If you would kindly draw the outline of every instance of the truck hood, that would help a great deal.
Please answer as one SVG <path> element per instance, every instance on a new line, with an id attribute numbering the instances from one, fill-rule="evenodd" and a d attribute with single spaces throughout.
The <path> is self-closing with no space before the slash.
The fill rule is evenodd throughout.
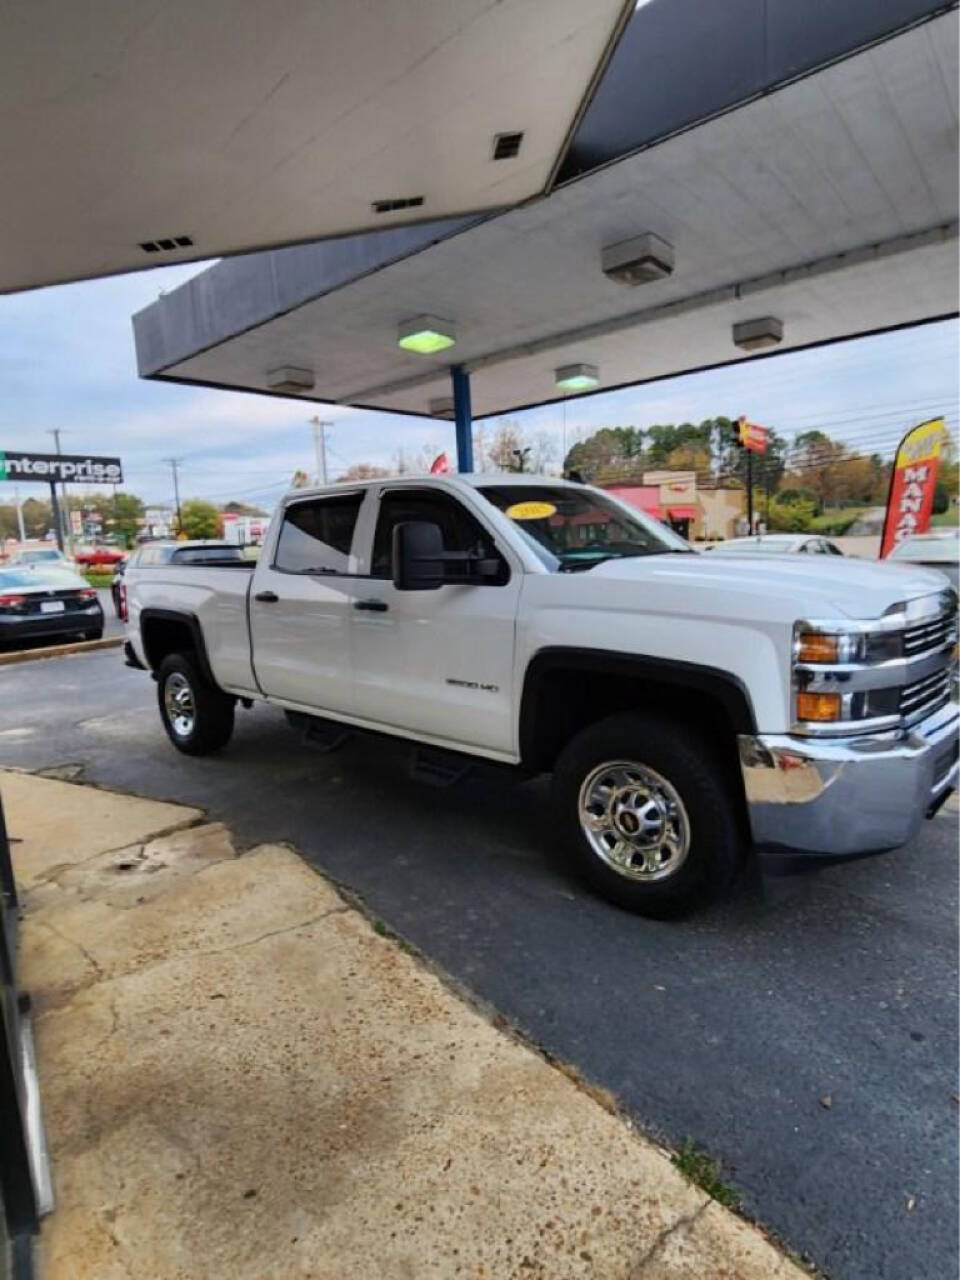
<path id="1" fill-rule="evenodd" d="M 910 565 L 873 562 L 851 558 L 800 555 L 713 557 L 707 552 L 610 559 L 583 573 L 586 578 L 653 583 L 714 591 L 718 589 L 796 604 L 799 612 L 811 615 L 818 609 L 828 616 L 837 614 L 854 619 L 877 618 L 898 602 L 943 591 L 951 585 L 942 573 Z"/>

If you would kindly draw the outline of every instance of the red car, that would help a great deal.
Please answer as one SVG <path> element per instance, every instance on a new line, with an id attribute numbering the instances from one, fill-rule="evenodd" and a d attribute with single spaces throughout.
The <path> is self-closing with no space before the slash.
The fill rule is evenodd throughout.
<path id="1" fill-rule="evenodd" d="M 126 552 L 113 547 L 101 546 L 95 546 L 76 550 L 73 557 L 76 564 L 84 567 L 103 566 L 112 566 L 126 559 Z"/>

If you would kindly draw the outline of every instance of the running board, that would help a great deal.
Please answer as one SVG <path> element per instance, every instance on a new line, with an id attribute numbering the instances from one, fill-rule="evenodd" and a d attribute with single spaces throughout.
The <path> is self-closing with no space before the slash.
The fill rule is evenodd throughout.
<path id="1" fill-rule="evenodd" d="M 334 751 L 344 744 L 352 735 L 351 728 L 340 723 L 289 710 L 285 713 L 289 723 L 300 731 L 303 743 L 320 752 L 327 753 Z"/>
<path id="2" fill-rule="evenodd" d="M 472 771 L 473 762 L 456 753 L 425 746 L 414 748 L 410 768 L 410 775 L 413 780 L 435 787 L 449 787 L 461 781 Z"/>

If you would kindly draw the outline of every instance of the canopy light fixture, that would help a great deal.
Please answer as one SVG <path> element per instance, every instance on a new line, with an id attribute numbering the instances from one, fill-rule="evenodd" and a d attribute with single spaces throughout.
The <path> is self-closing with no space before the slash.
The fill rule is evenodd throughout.
<path id="1" fill-rule="evenodd" d="M 428 407 L 430 416 L 443 419 L 453 420 L 455 416 L 454 402 L 452 397 L 438 397 L 430 399 Z"/>
<path id="2" fill-rule="evenodd" d="M 734 324 L 732 329 L 733 343 L 744 350 L 750 352 L 776 346 L 783 340 L 783 322 L 775 317 L 764 317 Z"/>
<path id="3" fill-rule="evenodd" d="M 558 389 L 568 391 L 577 391 L 591 389 L 599 385 L 599 373 L 596 366 L 582 363 L 576 363 L 555 369 L 555 384 Z"/>
<path id="4" fill-rule="evenodd" d="M 668 277 L 674 271 L 675 255 L 673 246 L 655 234 L 648 233 L 602 248 L 602 268 L 605 275 L 618 282 L 634 286 Z"/>
<path id="5" fill-rule="evenodd" d="M 269 390 L 280 393 L 299 394 L 313 389 L 315 382 L 313 370 L 286 366 L 282 366 L 268 371 L 266 375 L 267 386 Z"/>
<path id="6" fill-rule="evenodd" d="M 435 354 L 448 348 L 456 343 L 456 335 L 453 325 L 449 322 L 430 315 L 421 315 L 401 323 L 398 330 L 398 344 L 402 349 L 425 355 Z"/>

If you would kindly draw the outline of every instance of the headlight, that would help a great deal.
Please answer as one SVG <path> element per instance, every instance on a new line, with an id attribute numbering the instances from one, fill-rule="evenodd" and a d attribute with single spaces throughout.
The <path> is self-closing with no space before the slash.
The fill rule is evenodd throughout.
<path id="1" fill-rule="evenodd" d="M 842 665 L 856 663 L 876 664 L 903 657 L 903 632 L 890 630 L 844 632 L 840 630 L 819 630 L 800 624 L 796 630 L 794 644 L 794 656 L 796 662 L 815 665 Z"/>
<path id="2" fill-rule="evenodd" d="M 886 622 L 875 630 L 864 626 L 802 621 L 794 625 L 792 683 L 795 726 L 799 732 L 852 732 L 858 725 L 885 728 L 896 724 L 899 713 L 900 687 L 903 682 L 902 663 L 894 660 L 903 658 L 903 633 Z M 891 670 L 883 671 L 886 663 L 891 663 Z"/>

